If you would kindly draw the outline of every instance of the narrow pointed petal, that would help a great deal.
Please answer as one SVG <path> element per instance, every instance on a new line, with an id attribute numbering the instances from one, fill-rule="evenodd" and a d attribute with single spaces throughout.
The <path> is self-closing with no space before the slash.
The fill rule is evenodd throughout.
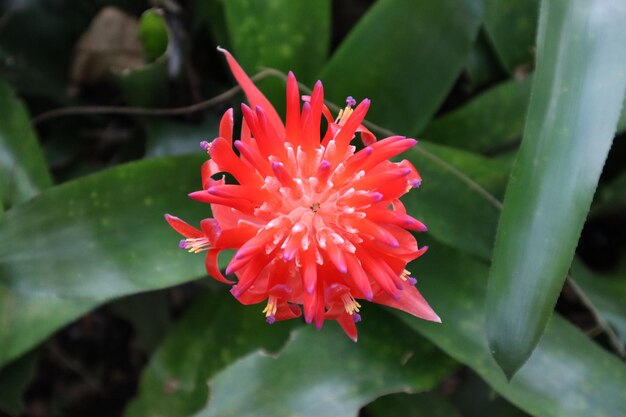
<path id="1" fill-rule="evenodd" d="M 217 138 L 212 143 L 210 151 L 211 157 L 218 165 L 223 170 L 229 172 L 235 177 L 240 184 L 247 185 L 255 185 L 260 187 L 263 183 L 263 179 L 259 176 L 254 168 L 250 166 L 247 162 L 243 161 L 233 152 L 232 148 L 224 138 Z"/>
<path id="2" fill-rule="evenodd" d="M 203 237 L 204 233 L 177 217 L 165 213 L 165 218 L 169 225 L 176 231 L 183 236 L 187 238 L 196 238 Z"/>
<path id="3" fill-rule="evenodd" d="M 364 119 L 370 106 L 370 99 L 365 99 L 357 106 L 350 116 L 347 121 L 334 138 L 337 144 L 337 149 L 340 150 L 340 154 L 348 145 L 352 139 L 358 127 Z"/>
<path id="4" fill-rule="evenodd" d="M 277 112 L 271 104 L 263 94 L 254 84 L 238 63 L 227 50 L 218 47 L 218 51 L 222 52 L 225 56 L 228 64 L 234 76 L 246 95 L 252 107 L 261 106 L 266 112 L 270 122 L 278 133 L 282 136 L 284 136 L 285 128 Z"/>
<path id="5" fill-rule="evenodd" d="M 221 250 L 217 249 L 208 249 L 205 259 L 205 266 L 208 273 L 211 277 L 220 282 L 233 285 L 234 281 L 229 280 L 223 276 L 219 268 L 218 263 L 218 257 Z"/>
<path id="6" fill-rule="evenodd" d="M 228 143 L 228 144 L 232 146 L 233 132 L 233 126 L 234 122 L 233 117 L 233 108 L 229 108 L 224 114 L 220 122 L 219 131 L 219 136 L 225 139 Z"/>
<path id="7" fill-rule="evenodd" d="M 291 71 L 288 73 L 286 99 L 287 104 L 286 127 L 286 140 L 292 143 L 296 146 L 301 144 L 300 135 L 300 96 L 298 84 L 294 75 Z"/>
<path id="8" fill-rule="evenodd" d="M 430 321 L 441 323 L 441 319 L 434 311 L 415 287 L 405 282 L 405 287 L 400 298 L 399 299 L 395 299 L 387 294 L 382 294 L 374 298 L 374 302 L 392 307 L 406 312 L 414 316 Z"/>
<path id="9" fill-rule="evenodd" d="M 338 316 L 336 320 L 349 338 L 356 343 L 358 340 L 358 335 L 356 325 L 354 320 L 352 316 L 345 313 Z"/>

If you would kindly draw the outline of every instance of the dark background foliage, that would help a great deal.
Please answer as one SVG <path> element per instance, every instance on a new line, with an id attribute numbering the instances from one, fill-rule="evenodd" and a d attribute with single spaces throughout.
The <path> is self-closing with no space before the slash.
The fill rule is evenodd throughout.
<path id="1" fill-rule="evenodd" d="M 622 36 L 610 31 L 622 28 L 601 11 L 625 12 L 615 0 L 567 2 L 488 0 L 315 0 L 179 0 L 129 1 L 5 0 L 0 11 L 0 415 L 57 416 L 433 416 L 626 416 L 626 369 L 623 362 L 626 337 L 626 121 L 614 101 L 577 94 L 576 84 L 603 85 L 622 101 L 624 92 L 621 78 L 592 78 L 622 68 L 619 58 L 600 60 Z M 238 306 L 224 287 L 206 279 L 200 257 L 176 252 L 177 237 L 161 220 L 165 210 L 197 219 L 207 216 L 206 209 L 186 200 L 186 194 L 199 186 L 200 141 L 215 136 L 220 115 L 243 100 L 216 45 L 230 49 L 250 75 L 262 73 L 258 83 L 279 110 L 284 107 L 284 73 L 290 69 L 309 87 L 320 77 L 331 103 L 341 106 L 346 96 L 374 99 L 368 121 L 381 138 L 392 132 L 420 138 L 420 145 L 406 154 L 424 176 L 424 186 L 405 201 L 410 211 L 429 226 L 429 234 L 418 238 L 431 246 L 428 255 L 412 266 L 422 291 L 444 320 L 440 326 L 367 304 L 357 346 L 348 341 L 331 322 L 319 333 L 297 322 L 265 326 L 258 308 Z M 485 328 L 506 339 L 507 329 L 485 297 L 500 210 L 509 210 L 505 196 L 515 192 L 510 170 L 526 163 L 518 153 L 521 143 L 542 143 L 533 130 L 543 104 L 554 104 L 565 118 L 554 132 L 597 125 L 590 143 L 611 148 L 606 158 L 592 150 L 585 160 L 600 160 L 587 170 L 601 176 L 585 193 L 592 205 L 550 206 L 548 224 L 562 220 L 573 231 L 583 228 L 569 272 L 529 278 L 515 296 L 530 300 L 530 306 L 510 310 L 524 325 L 535 311 L 542 312 L 533 330 L 544 336 L 525 350 L 503 344 L 516 368 L 530 352 L 532 356 L 509 383 L 490 353 Z M 521 261 L 571 264 L 573 252 L 541 250 L 542 237 L 573 247 L 578 239 L 546 231 L 524 248 L 537 246 L 537 257 Z M 601 45 L 579 44 L 564 58 L 550 45 L 587 34 L 577 17 L 594 12 L 607 21 L 590 29 Z M 587 107 L 555 102 L 557 82 L 538 85 L 555 72 L 573 82 L 570 103 L 589 102 Z M 580 155 L 565 152 L 577 144 L 571 131 L 545 160 L 548 167 L 570 162 Z M 548 286 L 559 292 L 555 316 L 537 303 Z M 512 295 L 494 285 L 501 275 L 489 277 L 497 301 Z M 511 266 L 521 259 L 508 252 L 498 265 Z M 587 57 L 579 66 L 567 65 L 571 57 Z M 537 63 L 538 50 L 555 59 Z M 528 203 L 519 210 L 528 213 L 536 208 Z M 570 197 L 565 190 L 556 197 L 564 202 Z"/>

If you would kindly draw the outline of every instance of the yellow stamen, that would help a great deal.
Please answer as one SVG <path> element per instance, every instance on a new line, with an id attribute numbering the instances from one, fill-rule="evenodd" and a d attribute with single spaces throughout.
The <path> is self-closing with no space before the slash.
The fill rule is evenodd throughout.
<path id="1" fill-rule="evenodd" d="M 361 305 L 353 298 L 351 294 L 347 293 L 341 297 L 346 311 L 349 315 L 352 315 L 359 312 L 360 310 Z"/>
<path id="2" fill-rule="evenodd" d="M 335 121 L 336 124 L 342 125 L 346 122 L 353 111 L 353 110 L 350 106 L 346 106 L 344 109 L 340 110 L 338 115 Z"/>
<path id="3" fill-rule="evenodd" d="M 200 238 L 189 238 L 185 239 L 186 244 L 185 249 L 190 253 L 198 253 L 209 249 L 209 243 L 206 237 L 202 237 Z"/>
<path id="4" fill-rule="evenodd" d="M 277 297 L 270 295 L 266 306 L 262 313 L 265 313 L 266 317 L 275 316 L 277 309 Z"/>
<path id="5" fill-rule="evenodd" d="M 402 273 L 401 272 L 400 277 L 403 281 L 407 281 L 408 278 L 411 274 L 411 272 L 405 269 L 404 269 Z"/>

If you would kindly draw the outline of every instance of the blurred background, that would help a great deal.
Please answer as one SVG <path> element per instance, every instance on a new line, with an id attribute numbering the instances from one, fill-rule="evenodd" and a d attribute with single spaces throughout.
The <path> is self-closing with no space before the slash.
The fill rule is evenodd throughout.
<path id="1" fill-rule="evenodd" d="M 587 374 L 608 372 L 623 360 L 626 331 L 626 162 L 625 117 L 621 121 L 578 245 L 576 262 L 579 280 L 569 279 L 556 306 L 559 315 L 538 366 L 511 388 L 478 350 L 483 343 L 482 319 L 467 312 L 481 310 L 487 266 L 501 200 L 523 133 L 534 72 L 539 1 L 283 0 L 3 0 L 0 7 L 0 196 L 6 219 L 1 237 L 24 236 L 32 229 L 42 233 L 18 247 L 41 256 L 25 269 L 12 269 L 11 257 L 0 258 L 0 402 L 0 416 L 189 416 L 193 415 L 250 416 L 306 415 L 313 397 L 330 405 L 323 415 L 375 417 L 414 416 L 498 416 L 561 415 L 581 401 L 581 415 L 605 400 L 579 386 Z M 282 323 L 267 328 L 256 308 L 241 308 L 224 288 L 203 278 L 201 257 L 174 253 L 178 239 L 159 217 L 165 211 L 198 219 L 205 214 L 185 197 L 199 185 L 199 168 L 203 154 L 197 143 L 216 136 L 220 116 L 231 106 L 237 113 L 243 97 L 216 46 L 228 48 L 283 114 L 285 73 L 291 69 L 305 87 L 322 78 L 329 101 L 341 107 L 347 95 L 374 100 L 368 119 L 379 138 L 395 133 L 420 138 L 422 149 L 409 157 L 424 176 L 424 188 L 406 205 L 429 226 L 429 236 L 419 239 L 435 248 L 429 266 L 415 265 L 430 303 L 457 327 L 440 330 L 422 324 L 412 325 L 383 309 L 368 306 L 358 347 L 344 340 L 332 322 L 321 333 L 300 331 L 300 323 Z M 281 363 L 269 366 L 260 350 L 283 353 Z M 353 357 L 353 368 L 337 371 L 336 360 Z M 614 391 L 626 386 L 620 369 Z M 161 257 L 165 270 L 147 268 Z M 572 385 L 582 389 L 572 398 L 565 395 Z M 93 245 L 103 250 L 98 254 L 83 252 Z M 19 226 L 25 217 L 32 221 L 31 226 Z M 231 405 L 250 402 L 248 410 Z M 534 383 L 549 380 L 550 389 Z M 289 391 L 302 382 L 302 391 Z"/>

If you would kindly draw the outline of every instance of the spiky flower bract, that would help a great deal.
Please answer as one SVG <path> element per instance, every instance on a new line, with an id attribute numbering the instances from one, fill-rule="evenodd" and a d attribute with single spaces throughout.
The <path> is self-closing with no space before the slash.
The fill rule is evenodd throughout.
<path id="1" fill-rule="evenodd" d="M 285 124 L 274 108 L 227 51 L 222 50 L 232 72 L 247 96 L 250 106 L 242 104 L 243 121 L 239 139 L 233 142 L 233 110 L 228 110 L 221 120 L 218 138 L 201 144 L 211 158 L 202 165 L 202 190 L 191 193 L 190 198 L 211 205 L 213 217 L 203 220 L 198 229 L 173 216 L 165 215 L 169 224 L 184 237 L 179 246 L 191 252 L 206 252 L 206 269 L 211 276 L 222 283 L 233 284 L 231 292 L 242 304 L 268 303 L 263 311 L 268 323 L 298 317 L 304 313 L 305 321 L 321 328 L 326 319 L 336 319 L 348 336 L 356 341 L 357 332 L 355 323 L 361 320 L 359 299 L 390 306 L 430 321 L 441 321 L 415 287 L 416 281 L 405 268 L 408 263 L 422 255 L 427 248 L 419 246 L 410 231 L 425 231 L 426 227 L 408 214 L 399 197 L 422 184 L 418 172 L 408 160 L 389 161 L 417 144 L 414 139 L 394 136 L 379 140 L 362 124 L 371 102 L 366 98 L 357 105 L 353 97 L 348 97 L 345 107 L 335 119 L 325 104 L 322 84 L 318 80 L 310 96 L 301 96 L 295 76 L 289 72 L 286 91 L 287 111 Z M 217 266 L 218 254 L 225 249 L 237 249 L 226 270 L 237 277 L 236 283 L 226 278 Z M 359 152 L 350 144 L 359 132 L 364 146 Z M 237 184 L 227 183 L 223 173 L 229 173 Z M 321 132 L 322 118 L 326 120 L 326 131 Z"/>

